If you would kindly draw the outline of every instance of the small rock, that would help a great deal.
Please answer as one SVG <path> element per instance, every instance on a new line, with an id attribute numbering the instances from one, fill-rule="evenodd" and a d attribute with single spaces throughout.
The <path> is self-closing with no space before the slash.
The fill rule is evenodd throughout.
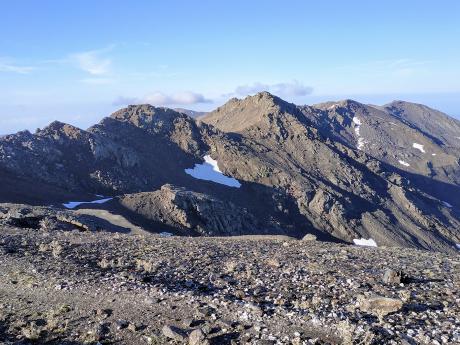
<path id="1" fill-rule="evenodd" d="M 108 333 L 108 329 L 106 325 L 104 324 L 99 324 L 95 327 L 94 332 L 94 336 L 97 341 L 104 339 L 105 335 Z"/>
<path id="2" fill-rule="evenodd" d="M 165 325 L 162 329 L 162 334 L 168 338 L 173 339 L 179 341 L 184 341 L 186 336 L 184 331 L 181 329 L 177 327 L 170 325 Z"/>
<path id="3" fill-rule="evenodd" d="M 212 331 L 210 330 L 212 330 L 210 325 L 203 325 L 205 326 L 201 327 L 202 332 L 207 335 L 208 334 Z"/>
<path id="4" fill-rule="evenodd" d="M 386 269 L 383 275 L 382 279 L 385 284 L 399 284 L 401 283 L 402 273 L 391 269 Z"/>
<path id="5" fill-rule="evenodd" d="M 116 324 L 117 330 L 120 330 L 128 327 L 129 323 L 129 322 L 125 320 L 120 319 L 116 321 Z"/>
<path id="6" fill-rule="evenodd" d="M 112 310 L 110 309 L 97 309 L 96 312 L 96 314 L 99 318 L 104 319 L 108 318 L 112 313 Z"/>
<path id="7" fill-rule="evenodd" d="M 127 327 L 128 329 L 129 330 L 133 332 L 137 332 L 139 330 L 139 326 L 138 326 L 134 323 L 129 323 Z"/>
<path id="8" fill-rule="evenodd" d="M 389 298 L 380 296 L 372 296 L 370 297 L 361 297 L 358 301 L 358 305 L 361 310 L 375 315 L 381 318 L 390 313 L 397 311 L 402 308 L 403 304 L 402 300 L 393 298 Z"/>
<path id="9" fill-rule="evenodd" d="M 41 330 L 34 324 L 36 323 L 32 323 L 29 327 L 24 328 L 21 330 L 24 337 L 29 340 L 33 340 L 34 341 L 39 339 L 40 338 Z"/>
<path id="10" fill-rule="evenodd" d="M 187 319 L 182 320 L 182 325 L 185 327 L 191 327 L 192 325 L 193 323 L 194 325 L 194 320 L 190 318 L 185 318 Z"/>
<path id="11" fill-rule="evenodd" d="M 302 239 L 302 241 L 316 241 L 317 237 L 316 235 L 312 234 L 306 234 Z"/>
<path id="12" fill-rule="evenodd" d="M 189 345 L 205 345 L 209 344 L 209 342 L 206 338 L 206 336 L 202 330 L 200 329 L 196 329 L 192 331 L 189 336 Z"/>

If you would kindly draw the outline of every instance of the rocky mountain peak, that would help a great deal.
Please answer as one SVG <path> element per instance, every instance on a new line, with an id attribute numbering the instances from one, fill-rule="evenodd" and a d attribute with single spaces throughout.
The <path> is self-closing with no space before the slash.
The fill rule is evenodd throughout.
<path id="1" fill-rule="evenodd" d="M 84 131 L 74 126 L 58 121 L 54 121 L 41 130 L 37 131 L 37 136 L 44 137 L 49 137 L 60 138 L 65 137 L 73 139 L 79 138 L 84 132 Z"/>
<path id="2" fill-rule="evenodd" d="M 277 115 L 285 113 L 294 114 L 300 113 L 297 106 L 269 93 L 265 91 L 242 99 L 233 98 L 223 105 L 212 112 L 201 118 L 201 120 L 214 126 L 224 131 L 231 132 L 240 132 L 259 123 L 265 122 L 269 115 Z"/>
<path id="3" fill-rule="evenodd" d="M 173 119 L 184 115 L 172 109 L 163 107 L 156 107 L 152 105 L 148 104 L 142 104 L 140 105 L 130 105 L 127 107 L 119 110 L 115 112 L 111 115 L 111 118 L 122 121 L 127 121 L 139 126 L 144 124 L 151 123 L 155 119 L 160 120 Z"/>
<path id="4" fill-rule="evenodd" d="M 341 114 L 349 113 L 353 113 L 353 112 L 365 110 L 367 107 L 366 105 L 351 99 L 345 99 L 340 101 L 332 102 L 326 102 L 313 105 L 313 107 L 319 109 L 329 111 L 334 111 Z"/>
<path id="5" fill-rule="evenodd" d="M 172 109 L 164 107 L 156 107 L 149 104 L 144 104 L 140 105 L 131 105 L 112 114 L 109 119 L 103 120 L 101 124 L 108 122 L 107 120 L 114 120 L 130 124 L 148 131 L 148 132 L 163 133 L 170 133 L 181 128 L 190 128 L 196 126 L 194 120 L 186 114 L 178 112 Z"/>
<path id="6" fill-rule="evenodd" d="M 246 105 L 246 103 L 255 103 L 263 107 L 275 107 L 279 108 L 279 110 L 284 112 L 296 107 L 295 105 L 284 100 L 266 91 L 262 91 L 252 96 L 248 96 L 242 100 L 242 105 Z"/>

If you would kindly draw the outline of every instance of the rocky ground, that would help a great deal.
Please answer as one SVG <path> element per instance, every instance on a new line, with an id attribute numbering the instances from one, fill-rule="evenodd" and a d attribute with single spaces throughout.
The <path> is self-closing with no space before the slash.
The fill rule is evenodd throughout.
<path id="1" fill-rule="evenodd" d="M 163 238 L 147 234 L 129 234 L 75 230 L 32 229 L 3 225 L 0 230 L 0 344 L 7 344 L 305 344 L 460 344 L 460 256 L 406 249 L 361 247 L 279 237 L 192 238 L 176 237 Z"/>

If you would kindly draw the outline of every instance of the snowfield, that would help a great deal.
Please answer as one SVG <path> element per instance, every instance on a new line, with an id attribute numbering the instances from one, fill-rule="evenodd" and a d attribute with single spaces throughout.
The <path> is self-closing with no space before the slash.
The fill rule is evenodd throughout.
<path id="1" fill-rule="evenodd" d="M 241 183 L 234 178 L 226 176 L 222 173 L 218 166 L 217 161 L 213 159 L 208 155 L 203 157 L 205 163 L 199 164 L 195 164 L 195 167 L 192 169 L 185 169 L 185 172 L 195 178 L 214 182 L 225 185 L 230 187 L 241 188 Z"/>
<path id="2" fill-rule="evenodd" d="M 366 246 L 377 247 L 377 245 L 375 241 L 371 238 L 367 239 L 362 238 L 360 239 L 353 239 L 354 244 L 357 245 L 362 246 Z"/>
<path id="3" fill-rule="evenodd" d="M 410 164 L 402 160 L 397 161 L 402 165 L 408 167 L 410 166 Z"/>
<path id="4" fill-rule="evenodd" d="M 103 198 L 105 199 L 100 199 L 92 201 L 71 201 L 67 203 L 63 203 L 63 206 L 69 209 L 72 209 L 82 204 L 100 204 L 104 203 L 113 199 L 114 198 Z"/>
<path id="5" fill-rule="evenodd" d="M 413 143 L 412 147 L 419 150 L 423 153 L 427 153 L 426 152 L 424 149 L 424 145 L 419 144 L 417 143 Z"/>

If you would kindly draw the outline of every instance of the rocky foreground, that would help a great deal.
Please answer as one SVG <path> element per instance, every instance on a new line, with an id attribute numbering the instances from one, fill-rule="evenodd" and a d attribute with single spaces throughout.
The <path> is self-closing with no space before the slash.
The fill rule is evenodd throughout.
<path id="1" fill-rule="evenodd" d="M 406 249 L 361 247 L 279 237 L 195 238 L 175 237 L 163 238 L 152 235 L 134 235 L 102 232 L 45 230 L 3 226 L 0 231 L 0 343 L 13 344 L 243 344 L 460 344 L 460 256 Z"/>

